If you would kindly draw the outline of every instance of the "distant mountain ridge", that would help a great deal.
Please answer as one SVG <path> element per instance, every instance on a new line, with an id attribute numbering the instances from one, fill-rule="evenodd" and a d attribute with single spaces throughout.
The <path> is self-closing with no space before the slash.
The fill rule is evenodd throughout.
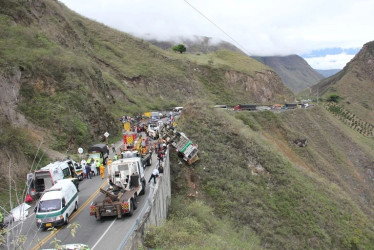
<path id="1" fill-rule="evenodd" d="M 273 69 L 279 76 L 282 79 L 283 83 L 295 93 L 302 91 L 316 84 L 325 77 L 319 73 L 315 70 L 301 57 L 297 55 L 290 55 L 288 56 L 268 56 L 264 57 L 254 56 L 253 58 L 263 63 Z"/>
<path id="2" fill-rule="evenodd" d="M 331 69 L 325 70 L 319 69 L 315 69 L 315 71 L 316 71 L 320 74 L 327 78 L 328 77 L 332 76 L 333 75 L 334 75 L 340 71 L 342 70 L 340 69 Z"/>

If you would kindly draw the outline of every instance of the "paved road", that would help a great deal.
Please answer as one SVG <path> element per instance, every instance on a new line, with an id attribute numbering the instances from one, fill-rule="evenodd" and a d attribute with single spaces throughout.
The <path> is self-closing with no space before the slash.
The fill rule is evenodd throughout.
<path id="1" fill-rule="evenodd" d="M 136 221 L 137 216 L 146 202 L 152 184 L 146 186 L 146 194 L 137 198 L 138 207 L 132 216 L 126 216 L 121 219 L 111 218 L 107 218 L 102 221 L 97 221 L 95 217 L 89 215 L 89 207 L 91 203 L 98 195 L 102 195 L 99 191 L 99 187 L 107 187 L 107 179 L 102 180 L 100 176 L 96 176 L 91 179 L 86 179 L 80 182 L 79 189 L 80 188 L 78 209 L 70 218 L 69 225 L 75 222 L 80 225 L 74 238 L 72 237 L 69 229 L 64 226 L 60 228 L 55 232 L 45 231 L 37 228 L 35 216 L 31 207 L 28 212 L 33 213 L 22 223 L 20 223 L 12 229 L 13 235 L 26 235 L 26 240 L 24 244 L 24 249 L 54 248 L 51 242 L 55 239 L 61 240 L 61 244 L 81 243 L 86 244 L 93 249 L 116 249 L 126 234 L 129 229 L 133 226 Z M 152 167 L 147 167 L 145 173 L 146 181 L 148 181 L 152 171 L 155 167 L 157 163 L 156 154 L 153 154 L 152 163 Z M 118 142 L 117 147 L 121 144 Z"/>

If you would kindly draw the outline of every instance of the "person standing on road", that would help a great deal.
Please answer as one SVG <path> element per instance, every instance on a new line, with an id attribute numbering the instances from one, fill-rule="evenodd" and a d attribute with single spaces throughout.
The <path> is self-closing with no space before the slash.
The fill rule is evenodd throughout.
<path id="1" fill-rule="evenodd" d="M 158 156 L 157 157 L 159 162 L 158 162 L 160 166 L 161 162 L 163 162 L 163 160 L 164 156 L 162 151 L 160 149 L 158 152 Z"/>
<path id="2" fill-rule="evenodd" d="M 100 164 L 99 159 L 96 159 L 96 164 L 95 162 L 96 166 L 96 174 L 97 176 L 100 172 Z"/>
<path id="3" fill-rule="evenodd" d="M 86 172 L 86 177 L 87 179 L 91 179 L 91 165 L 92 164 L 88 163 L 85 168 Z"/>
<path id="4" fill-rule="evenodd" d="M 105 168 L 103 164 L 101 164 L 99 168 L 100 170 L 100 174 L 102 179 L 106 178 L 105 177 Z"/>
<path id="5" fill-rule="evenodd" d="M 116 154 L 115 144 L 113 142 L 111 145 L 113 153 Z"/>
<path id="6" fill-rule="evenodd" d="M 110 166 L 112 163 L 112 159 L 110 157 L 107 162 L 107 166 Z"/>
<path id="7" fill-rule="evenodd" d="M 154 180 L 154 184 L 156 184 L 156 178 L 158 177 L 159 173 L 158 169 L 156 167 L 152 172 L 152 174 L 148 182 L 149 183 L 152 179 L 153 177 Z"/>

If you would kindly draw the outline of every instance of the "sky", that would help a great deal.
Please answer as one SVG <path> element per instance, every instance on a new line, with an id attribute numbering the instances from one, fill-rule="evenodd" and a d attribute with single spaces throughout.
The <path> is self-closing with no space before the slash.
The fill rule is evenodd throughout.
<path id="1" fill-rule="evenodd" d="M 374 0 L 368 0 L 266 0 L 123 0 L 60 0 L 69 8 L 86 17 L 135 36 L 145 38 L 152 38 L 160 40 L 170 40 L 179 37 L 206 36 L 218 40 L 222 40 L 232 43 L 250 56 L 282 56 L 294 54 L 301 56 L 315 69 L 342 69 L 362 47 L 366 43 L 374 40 L 373 24 L 374 20 Z"/>

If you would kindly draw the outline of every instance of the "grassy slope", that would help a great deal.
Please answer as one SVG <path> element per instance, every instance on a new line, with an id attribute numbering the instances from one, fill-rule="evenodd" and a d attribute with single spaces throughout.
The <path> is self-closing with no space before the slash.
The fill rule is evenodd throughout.
<path id="1" fill-rule="evenodd" d="M 360 137 L 345 130 L 344 126 L 332 120 L 323 110 L 315 109 L 300 115 L 300 120 L 294 113 L 274 114 L 270 112 L 248 113 L 244 112 L 235 114 L 236 118 L 219 110 L 210 110 L 205 103 L 194 103 L 186 109 L 179 123 L 180 129 L 199 145 L 200 153 L 200 161 L 195 164 L 193 169 L 179 166 L 176 161 L 173 166 L 175 179 L 173 183 L 176 197 L 184 197 L 189 194 L 188 183 L 192 182 L 198 185 L 199 199 L 205 200 L 212 209 L 214 216 L 218 218 L 228 216 L 239 231 L 248 226 L 259 238 L 263 247 L 275 249 L 302 249 L 309 248 L 332 249 L 345 249 L 350 248 L 369 249 L 374 243 L 374 223 L 371 210 L 373 203 L 370 183 L 363 181 L 358 184 L 355 182 L 364 177 L 364 170 L 357 161 L 372 161 L 372 150 L 367 144 L 360 142 Z M 292 140 L 303 135 L 309 139 L 307 148 L 297 148 L 293 146 Z M 360 156 L 352 155 L 352 160 L 345 156 L 349 142 L 352 150 L 362 151 Z M 184 198 L 184 204 L 193 204 L 194 198 L 189 200 Z M 342 141 L 342 145 L 334 147 L 335 141 Z M 158 246 L 166 246 L 170 242 L 166 240 Z M 172 210 L 171 217 L 175 220 L 176 211 Z M 317 118 L 323 122 L 317 124 Z M 333 138 L 331 143 L 328 138 Z"/>

